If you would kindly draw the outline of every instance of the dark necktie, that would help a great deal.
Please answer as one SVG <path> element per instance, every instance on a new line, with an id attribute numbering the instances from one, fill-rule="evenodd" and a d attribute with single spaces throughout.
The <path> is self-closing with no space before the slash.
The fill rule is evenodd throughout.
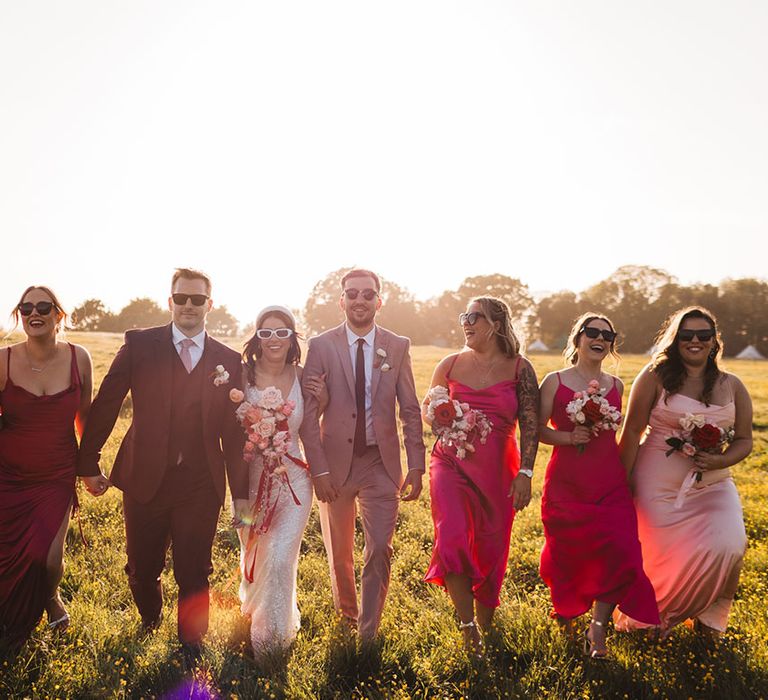
<path id="1" fill-rule="evenodd" d="M 366 440 L 366 418 L 365 395 L 365 365 L 364 350 L 363 348 L 365 341 L 362 337 L 357 340 L 358 347 L 357 349 L 355 373 L 356 421 L 354 443 L 354 456 L 362 456 L 365 452 L 367 447 Z"/>

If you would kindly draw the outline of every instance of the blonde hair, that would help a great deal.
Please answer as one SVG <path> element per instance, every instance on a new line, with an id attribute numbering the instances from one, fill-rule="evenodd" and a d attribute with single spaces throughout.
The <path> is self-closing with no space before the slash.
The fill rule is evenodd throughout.
<path id="1" fill-rule="evenodd" d="M 502 353 L 508 357 L 513 358 L 520 354 L 521 342 L 512 325 L 511 312 L 508 305 L 500 298 L 489 296 L 480 296 L 471 298 L 470 303 L 477 303 L 488 321 L 492 326 L 495 322 L 499 322 L 499 327 L 495 332 L 497 344 Z"/>

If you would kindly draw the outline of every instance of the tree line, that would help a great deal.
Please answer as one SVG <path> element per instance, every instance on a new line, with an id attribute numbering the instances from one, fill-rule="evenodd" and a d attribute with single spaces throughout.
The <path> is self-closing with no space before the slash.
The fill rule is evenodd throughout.
<path id="1" fill-rule="evenodd" d="M 390 280 L 382 279 L 381 295 L 384 303 L 378 317 L 380 324 L 410 338 L 415 345 L 430 344 L 457 347 L 462 344 L 462 333 L 457 318 L 472 296 L 491 295 L 504 299 L 510 307 L 517 328 L 528 340 L 539 339 L 556 352 L 564 347 L 573 320 L 583 312 L 594 311 L 606 314 L 614 321 L 621 338 L 620 350 L 631 353 L 643 353 L 648 351 L 661 324 L 668 315 L 681 307 L 695 304 L 705 306 L 719 318 L 727 355 L 736 354 L 750 344 L 768 356 L 768 282 L 752 278 L 728 279 L 717 285 L 708 284 L 682 285 L 667 271 L 646 266 L 622 266 L 605 279 L 581 292 L 558 291 L 536 299 L 521 280 L 500 274 L 467 277 L 456 290 L 448 290 L 426 301 L 417 300 L 410 291 Z M 167 323 L 168 312 L 151 299 L 142 298 L 133 300 L 118 313 L 111 313 L 98 298 L 86 300 L 75 311 L 77 329 L 96 331 L 118 331 Z M 306 337 L 340 324 L 341 314 L 338 306 L 341 278 L 351 268 L 342 268 L 330 273 L 316 283 L 303 309 L 294 310 Z M 209 313 L 207 325 L 211 333 L 232 337 L 250 331 L 250 327 L 241 328 L 225 306 L 217 306 Z"/>

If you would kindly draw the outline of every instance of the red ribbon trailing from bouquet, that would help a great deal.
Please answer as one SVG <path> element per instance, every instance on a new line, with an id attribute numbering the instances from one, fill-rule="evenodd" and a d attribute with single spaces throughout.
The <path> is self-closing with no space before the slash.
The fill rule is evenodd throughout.
<path id="1" fill-rule="evenodd" d="M 253 579 L 259 535 L 267 532 L 276 511 L 278 498 L 270 505 L 274 479 L 272 472 L 265 467 L 262 471 L 256 497 L 251 512 L 254 522 L 249 528 L 248 538 L 246 543 L 243 567 L 243 575 L 248 582 L 252 583 Z M 285 482 L 296 505 L 302 505 L 294 491 L 286 472 Z M 308 464 L 288 454 L 283 455 L 300 467 L 308 470 Z M 261 511 L 265 514 L 260 525 L 256 525 L 256 519 Z"/>

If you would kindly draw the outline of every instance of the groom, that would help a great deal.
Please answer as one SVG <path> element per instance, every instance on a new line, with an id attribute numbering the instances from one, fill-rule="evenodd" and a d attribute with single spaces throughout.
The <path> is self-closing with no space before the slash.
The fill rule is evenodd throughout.
<path id="1" fill-rule="evenodd" d="M 209 576 L 212 572 L 211 551 L 220 509 L 225 497 L 225 471 L 234 501 L 236 525 L 247 512 L 248 472 L 241 455 L 244 435 L 239 427 L 228 394 L 241 377 L 239 354 L 206 335 L 205 319 L 212 306 L 210 279 L 202 272 L 181 267 L 173 275 L 169 303 L 173 322 L 161 327 L 126 331 L 124 342 L 105 377 L 91 409 L 79 451 L 77 474 L 86 476 L 99 474 L 100 451 L 112 430 L 127 392 L 131 392 L 134 418 L 119 449 L 110 477 L 112 483 L 123 491 L 128 581 L 145 629 L 153 629 L 160 624 L 162 607 L 161 576 L 169 544 L 173 547 L 173 571 L 179 588 L 178 633 L 185 657 L 199 658 L 201 639 L 207 630 L 209 613 Z"/>
<path id="2" fill-rule="evenodd" d="M 376 314 L 381 305 L 379 277 L 371 271 L 355 268 L 343 277 L 340 305 L 346 317 L 346 322 L 310 340 L 304 373 L 305 381 L 324 374 L 330 400 L 320 420 L 317 398 L 305 392 L 305 411 L 301 434 L 320 507 L 321 528 L 330 566 L 335 608 L 350 625 L 358 628 L 361 640 L 370 641 L 376 636 L 390 579 L 392 541 L 400 500 L 415 500 L 421 492 L 425 461 L 420 405 L 416 395 L 409 351 L 409 340 L 375 325 Z M 360 509 L 365 539 L 360 606 L 358 610 L 353 558 L 356 502 Z M 395 413 L 397 403 L 403 428 L 408 470 L 404 481 L 400 460 L 400 444 Z"/>

